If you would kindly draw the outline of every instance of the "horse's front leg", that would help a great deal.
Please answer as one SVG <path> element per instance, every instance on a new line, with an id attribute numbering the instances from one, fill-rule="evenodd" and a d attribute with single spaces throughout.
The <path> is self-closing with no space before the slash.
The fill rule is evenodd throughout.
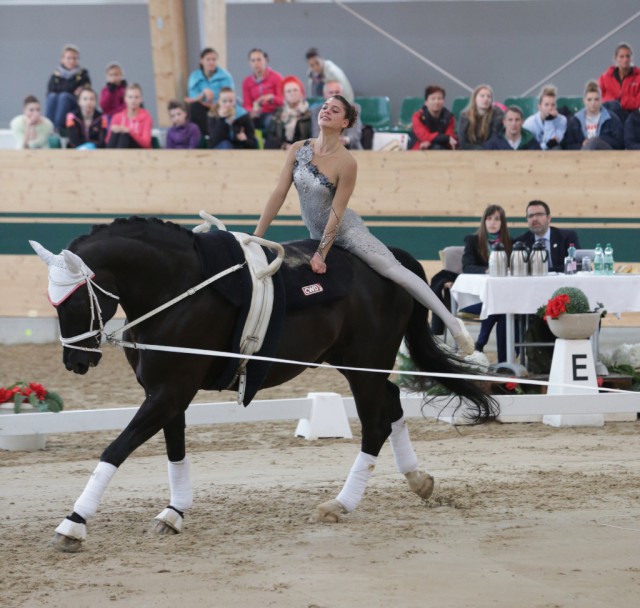
<path id="1" fill-rule="evenodd" d="M 168 506 L 156 517 L 154 530 L 159 534 L 177 534 L 181 532 L 185 513 L 193 504 L 193 496 L 190 478 L 190 463 L 186 456 L 185 441 L 185 412 L 180 412 L 169 424 L 163 427 L 168 460 L 168 471 L 170 490 L 170 500 Z"/>
<path id="2" fill-rule="evenodd" d="M 180 411 L 186 409 L 195 391 L 183 395 L 178 399 L 175 392 L 171 394 L 162 391 L 150 392 L 134 417 L 124 430 L 107 448 L 103 453 L 98 464 L 84 490 L 75 503 L 72 514 L 66 517 L 56 529 L 52 544 L 57 549 L 67 552 L 77 552 L 86 538 L 86 521 L 96 514 L 99 504 L 108 484 L 118 468 L 132 452 L 166 426 Z"/>

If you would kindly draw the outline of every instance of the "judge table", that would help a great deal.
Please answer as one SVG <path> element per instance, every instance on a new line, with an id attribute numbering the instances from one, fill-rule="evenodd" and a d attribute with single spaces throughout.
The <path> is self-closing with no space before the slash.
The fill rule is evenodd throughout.
<path id="1" fill-rule="evenodd" d="M 482 303 L 480 318 L 484 319 L 493 314 L 506 314 L 507 363 L 515 363 L 515 339 L 514 324 L 516 315 L 533 314 L 550 299 L 554 291 L 561 287 L 577 287 L 586 294 L 592 309 L 600 302 L 609 314 L 640 311 L 640 274 L 620 274 L 603 276 L 580 272 L 574 275 L 568 275 L 553 273 L 543 276 L 511 277 L 493 277 L 486 274 L 460 274 L 451 288 L 453 311 L 465 308 L 471 304 Z"/>

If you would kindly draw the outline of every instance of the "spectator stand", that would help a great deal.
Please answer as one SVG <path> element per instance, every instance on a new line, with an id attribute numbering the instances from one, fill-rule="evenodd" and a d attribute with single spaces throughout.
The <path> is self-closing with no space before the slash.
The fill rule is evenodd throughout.
<path id="1" fill-rule="evenodd" d="M 509 97 L 504 100 L 504 105 L 508 107 L 513 105 L 519 107 L 522 111 L 525 119 L 537 112 L 538 108 L 538 98 L 534 96 L 528 96 L 526 97 Z"/>

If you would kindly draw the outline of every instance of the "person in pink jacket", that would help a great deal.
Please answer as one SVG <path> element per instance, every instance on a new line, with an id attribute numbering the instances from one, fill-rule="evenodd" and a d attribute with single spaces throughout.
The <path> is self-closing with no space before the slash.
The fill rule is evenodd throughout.
<path id="1" fill-rule="evenodd" d="M 148 111 L 141 107 L 143 100 L 141 86 L 133 82 L 126 87 L 125 98 L 126 109 L 114 115 L 111 122 L 107 139 L 107 148 L 151 148 L 152 129 L 153 123 L 152 118 Z"/>
<path id="2" fill-rule="evenodd" d="M 244 79 L 242 84 L 243 96 L 243 107 L 250 114 L 255 127 L 266 131 L 275 110 L 283 105 L 284 101 L 282 90 L 283 76 L 268 66 L 268 56 L 266 52 L 258 48 L 254 48 L 249 53 L 249 58 L 252 74 Z"/>

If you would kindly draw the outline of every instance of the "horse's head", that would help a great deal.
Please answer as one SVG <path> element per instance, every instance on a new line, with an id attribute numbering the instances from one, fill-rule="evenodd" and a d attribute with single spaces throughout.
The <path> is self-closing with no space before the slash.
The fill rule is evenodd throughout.
<path id="1" fill-rule="evenodd" d="M 118 303 L 118 296 L 107 291 L 94 280 L 96 275 L 78 255 L 68 250 L 63 250 L 61 254 L 55 255 L 33 240 L 29 242 L 39 256 L 47 265 L 49 270 L 48 295 L 50 301 L 57 311 L 63 348 L 63 362 L 68 370 L 80 374 L 85 374 L 89 368 L 97 365 L 102 355 L 100 345 L 105 323 L 115 314 Z"/>

